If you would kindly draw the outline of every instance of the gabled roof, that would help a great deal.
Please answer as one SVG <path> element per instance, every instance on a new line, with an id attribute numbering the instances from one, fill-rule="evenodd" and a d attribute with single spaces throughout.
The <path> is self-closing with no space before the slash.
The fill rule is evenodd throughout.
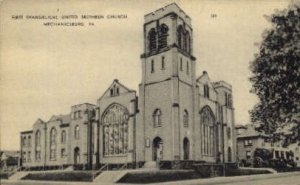
<path id="1" fill-rule="evenodd" d="M 71 122 L 71 118 L 69 114 L 65 114 L 67 115 L 54 115 L 50 118 L 48 122 L 57 121 L 61 121 L 63 125 L 64 124 L 69 123 Z"/>
<path id="2" fill-rule="evenodd" d="M 228 83 L 224 81 L 216 81 L 218 82 L 214 82 L 213 85 L 215 88 L 224 87 L 230 90 L 232 89 L 232 85 L 231 85 Z"/>
<path id="3" fill-rule="evenodd" d="M 34 125 L 41 124 L 45 124 L 47 122 L 45 122 L 41 119 L 39 118 L 35 121 Z"/>
<path id="4" fill-rule="evenodd" d="M 256 129 L 255 131 L 255 126 L 251 124 L 247 124 L 249 125 L 245 125 L 246 129 L 246 130 L 238 135 L 237 138 L 256 137 L 270 137 L 270 136 L 264 133 L 260 132 L 259 133 Z"/>
<path id="5" fill-rule="evenodd" d="M 130 89 L 118 81 L 118 79 L 115 79 L 109 87 L 104 93 L 98 100 L 99 100 L 105 97 L 111 97 L 110 92 L 110 88 L 111 90 L 113 86 L 114 88 L 114 86 L 119 87 L 119 92 L 120 94 L 134 92 L 134 93 L 137 91 Z"/>
<path id="6" fill-rule="evenodd" d="M 200 76 L 196 79 L 196 83 L 204 84 L 208 84 L 209 88 L 213 89 L 215 93 L 216 92 L 217 92 L 214 87 L 212 82 L 209 77 L 208 73 L 205 71 L 204 70 L 201 76 Z"/>

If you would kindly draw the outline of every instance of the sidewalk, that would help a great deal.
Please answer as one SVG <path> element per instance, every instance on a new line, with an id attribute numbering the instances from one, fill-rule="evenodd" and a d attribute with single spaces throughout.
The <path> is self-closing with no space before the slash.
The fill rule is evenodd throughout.
<path id="1" fill-rule="evenodd" d="M 202 179 L 185 180 L 181 181 L 174 181 L 155 183 L 149 183 L 149 185 L 205 185 L 220 184 L 234 182 L 246 182 L 258 180 L 263 179 L 268 179 L 292 176 L 300 176 L 300 172 L 290 172 L 288 173 L 267 174 L 253 175 L 245 176 L 223 177 L 208 178 Z M 17 185 L 63 185 L 67 184 L 74 185 L 96 185 L 94 184 L 103 185 L 110 185 L 106 183 L 92 182 L 78 182 L 56 181 L 45 181 L 23 180 L 14 181 L 8 180 L 1 180 L 1 185 L 6 185 L 10 184 Z M 121 183 L 117 183 L 115 184 L 122 185 L 136 185 L 138 184 Z"/>
<path id="2" fill-rule="evenodd" d="M 176 181 L 157 183 L 150 183 L 149 185 L 157 184 L 162 185 L 207 185 L 211 185 L 227 183 L 234 182 L 246 182 L 258 180 L 263 179 L 267 179 L 284 177 L 291 176 L 300 175 L 300 172 L 292 172 L 288 173 L 284 173 L 268 174 L 252 175 L 242 176 L 222 177 L 218 177 L 202 179 L 185 180 L 181 181 Z"/>

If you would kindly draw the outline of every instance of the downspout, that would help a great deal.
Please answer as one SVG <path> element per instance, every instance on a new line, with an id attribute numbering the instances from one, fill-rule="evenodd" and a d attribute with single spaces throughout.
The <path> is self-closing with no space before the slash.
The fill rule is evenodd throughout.
<path id="1" fill-rule="evenodd" d="M 47 127 L 46 122 L 44 127 L 45 137 L 45 141 L 44 156 L 44 171 L 45 169 L 46 164 L 46 160 L 47 154 L 46 156 L 47 152 L 46 149 L 47 151 Z"/>

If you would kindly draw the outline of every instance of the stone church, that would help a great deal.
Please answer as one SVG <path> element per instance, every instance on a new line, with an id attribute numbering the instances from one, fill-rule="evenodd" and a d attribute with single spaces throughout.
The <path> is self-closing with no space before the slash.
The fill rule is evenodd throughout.
<path id="1" fill-rule="evenodd" d="M 94 166 L 113 165 L 138 165 L 153 161 L 161 162 L 200 161 L 207 163 L 218 163 L 235 162 L 236 152 L 234 117 L 234 110 L 232 100 L 232 86 L 224 81 L 212 82 L 205 70 L 198 78 L 196 74 L 196 59 L 193 54 L 193 30 L 190 17 L 174 3 L 144 16 L 144 51 L 141 55 L 142 80 L 139 86 L 139 97 L 135 90 L 130 89 L 117 80 L 113 81 L 111 85 L 97 101 L 96 105 L 87 103 L 72 106 L 69 114 L 61 115 L 54 115 L 47 121 L 39 119 L 33 124 L 32 130 L 21 132 L 21 156 L 22 166 L 26 168 L 53 168 L 62 166 L 81 165 L 90 168 Z"/>

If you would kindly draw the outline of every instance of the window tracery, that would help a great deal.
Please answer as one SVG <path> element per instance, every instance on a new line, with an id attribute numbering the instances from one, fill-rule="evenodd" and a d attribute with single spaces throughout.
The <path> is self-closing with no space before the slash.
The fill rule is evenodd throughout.
<path id="1" fill-rule="evenodd" d="M 161 110 L 160 109 L 156 109 L 153 114 L 153 126 L 156 127 L 160 127 L 162 125 L 161 122 Z"/>
<path id="2" fill-rule="evenodd" d="M 113 104 L 106 110 L 104 114 L 102 119 L 103 121 L 103 132 L 104 152 L 104 156 L 120 155 L 125 154 L 128 152 L 128 125 L 129 115 L 128 110 L 124 107 L 118 104 Z"/>
<path id="3" fill-rule="evenodd" d="M 207 106 L 203 108 L 201 112 L 201 121 L 202 127 L 201 125 L 202 131 L 202 154 L 204 155 L 211 156 L 215 155 L 215 143 L 214 138 L 216 138 L 216 129 L 215 122 L 213 114 L 211 110 L 208 106 Z"/>

